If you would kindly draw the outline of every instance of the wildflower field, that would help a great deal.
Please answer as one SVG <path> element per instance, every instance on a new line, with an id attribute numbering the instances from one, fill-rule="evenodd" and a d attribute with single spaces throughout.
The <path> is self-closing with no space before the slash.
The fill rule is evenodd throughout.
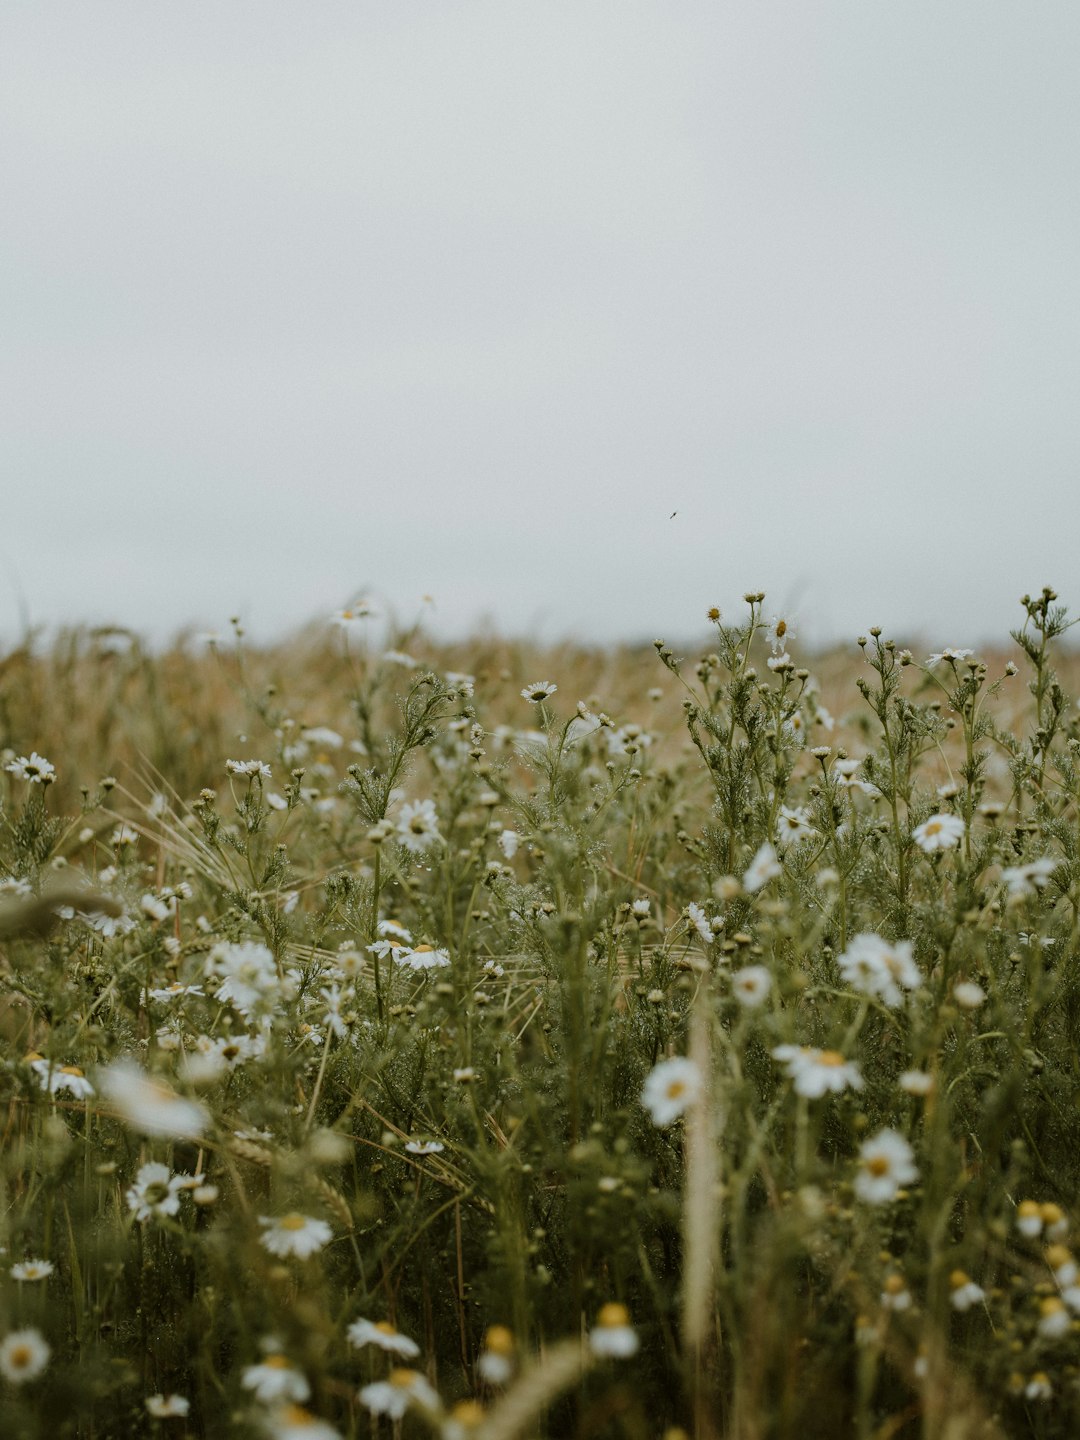
<path id="1" fill-rule="evenodd" d="M 874 629 L 829 655 L 803 655 L 796 626 L 752 593 L 735 619 L 712 612 L 697 647 L 540 650 L 491 638 L 440 648 L 415 629 L 377 641 L 363 606 L 269 650 L 232 635 L 151 653 L 126 631 L 72 631 L 0 657 L 0 1438 L 12 1438 L 444 1436 L 448 1440 L 836 1437 L 1071 1437 L 1080 1429 L 1080 665 L 1054 591 L 1024 598 L 1016 632 L 992 653 L 906 648 Z"/>

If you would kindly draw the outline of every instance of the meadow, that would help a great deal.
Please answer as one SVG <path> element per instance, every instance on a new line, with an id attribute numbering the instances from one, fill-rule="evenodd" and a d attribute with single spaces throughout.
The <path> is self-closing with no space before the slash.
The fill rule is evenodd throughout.
<path id="1" fill-rule="evenodd" d="M 1016 633 L 990 652 L 906 646 L 875 629 L 824 655 L 803 653 L 796 623 L 752 593 L 739 613 L 687 619 L 697 645 L 546 649 L 491 637 L 440 647 L 417 627 L 382 636 L 361 604 L 272 647 L 250 646 L 241 629 L 151 652 L 129 631 L 76 629 L 8 649 L 0 665 L 0 1437 L 202 1437 L 705 1440 L 827 1436 L 879 1440 L 1073 1436 L 1080 1431 L 1080 760 L 1079 659 L 1058 597 L 1048 588 L 1019 606 Z"/>

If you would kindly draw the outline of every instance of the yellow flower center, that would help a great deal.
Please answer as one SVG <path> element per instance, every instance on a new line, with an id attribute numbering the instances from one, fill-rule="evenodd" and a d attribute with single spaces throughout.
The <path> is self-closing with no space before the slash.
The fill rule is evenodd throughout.
<path id="1" fill-rule="evenodd" d="M 512 1354 L 515 1348 L 514 1336 L 508 1327 L 500 1325 L 490 1326 L 485 1335 L 484 1346 L 490 1352 L 502 1355 Z"/>
<path id="2" fill-rule="evenodd" d="M 622 1327 L 629 1324 L 629 1312 L 625 1306 L 616 1302 L 609 1302 L 602 1307 L 598 1315 L 598 1323 L 601 1327 L 608 1328 Z"/>
<path id="3" fill-rule="evenodd" d="M 398 1333 L 394 1327 L 387 1321 L 381 1321 L 376 1323 L 375 1328 L 382 1334 L 390 1336 L 394 1336 Z"/>
<path id="4" fill-rule="evenodd" d="M 412 1369 L 404 1368 L 393 1368 L 389 1376 L 389 1383 L 396 1388 L 406 1389 L 412 1386 L 418 1377 L 418 1372 Z"/>
<path id="5" fill-rule="evenodd" d="M 471 1399 L 458 1402 L 452 1410 L 452 1417 L 461 1424 L 471 1427 L 477 1425 L 483 1420 L 485 1413 L 483 1406 L 476 1401 Z"/>
<path id="6" fill-rule="evenodd" d="M 866 1162 L 866 1168 L 871 1176 L 878 1178 L 888 1174 L 890 1168 L 888 1160 L 881 1156 L 877 1156 L 870 1159 Z"/>
<path id="7" fill-rule="evenodd" d="M 293 1212 L 283 1217 L 279 1222 L 279 1228 L 293 1232 L 299 1231 L 305 1228 L 307 1221 L 305 1217 L 299 1213 Z"/>
<path id="8" fill-rule="evenodd" d="M 942 828 L 941 822 L 934 820 L 927 822 L 926 831 L 927 836 L 934 835 L 940 832 Z"/>
<path id="9" fill-rule="evenodd" d="M 78 1066 L 67 1066 L 59 1067 L 59 1073 L 82 1078 L 85 1074 Z"/>
<path id="10" fill-rule="evenodd" d="M 275 1354 L 267 1357 L 264 1363 L 266 1367 L 279 1370 L 290 1368 L 289 1363 L 286 1357 L 280 1354 Z"/>
<path id="11" fill-rule="evenodd" d="M 32 1352 L 29 1346 L 22 1344 L 13 1348 L 8 1357 L 10 1365 L 15 1369 L 28 1367 L 32 1360 Z"/>
<path id="12" fill-rule="evenodd" d="M 668 1099 L 678 1099 L 686 1092 L 687 1086 L 685 1081 L 677 1079 L 669 1082 L 665 1093 Z"/>
<path id="13" fill-rule="evenodd" d="M 818 1056 L 818 1064 L 831 1068 L 840 1067 L 846 1063 L 842 1054 L 834 1050 L 825 1050 Z"/>

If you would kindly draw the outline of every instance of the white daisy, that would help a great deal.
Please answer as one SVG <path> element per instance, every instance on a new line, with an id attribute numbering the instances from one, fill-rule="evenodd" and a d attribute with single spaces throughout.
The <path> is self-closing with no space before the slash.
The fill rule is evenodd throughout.
<path id="1" fill-rule="evenodd" d="M 0 1344 L 0 1373 L 14 1384 L 20 1384 L 38 1377 L 45 1370 L 51 1355 L 51 1348 L 37 1329 L 29 1328 L 9 1333 Z"/>
<path id="2" fill-rule="evenodd" d="M 1061 862 L 1053 857 L 1045 856 L 1021 866 L 1003 868 L 1002 879 L 1007 888 L 1007 899 L 1011 904 L 1033 896 L 1039 891 L 1044 888 L 1053 872 Z"/>
<path id="3" fill-rule="evenodd" d="M 364 1386 L 359 1392 L 359 1399 L 372 1415 L 385 1415 L 395 1420 L 400 1420 L 412 1404 L 436 1413 L 440 1407 L 439 1396 L 419 1371 L 397 1367 L 391 1371 L 387 1380 Z"/>
<path id="4" fill-rule="evenodd" d="M 712 945 L 715 936 L 703 909 L 695 903 L 690 903 L 686 908 L 687 917 L 706 946 Z"/>
<path id="5" fill-rule="evenodd" d="M 125 913 L 112 915 L 99 911 L 79 911 L 79 918 L 94 931 L 106 938 L 127 934 L 135 928 L 135 921 Z"/>
<path id="6" fill-rule="evenodd" d="M 197 1035 L 192 1049 L 185 1054 L 181 1062 L 181 1072 L 185 1080 L 194 1085 L 211 1083 L 224 1074 L 235 1070 L 252 1059 L 258 1059 L 265 1053 L 267 1042 L 265 1032 L 255 1036 L 239 1033 L 211 1037 L 204 1034 Z"/>
<path id="7" fill-rule="evenodd" d="M 445 1148 L 442 1143 L 434 1140 L 416 1141 L 411 1139 L 404 1147 L 407 1152 L 421 1156 L 441 1153 Z"/>
<path id="8" fill-rule="evenodd" d="M 883 1308 L 900 1314 L 912 1306 L 912 1297 L 902 1276 L 896 1273 L 892 1273 L 886 1277 L 885 1284 L 880 1296 L 880 1302 Z"/>
<path id="9" fill-rule="evenodd" d="M 756 1008 L 764 1003 L 768 996 L 772 983 L 771 975 L 766 967 L 752 964 L 733 973 L 731 979 L 732 991 L 739 1003 L 748 1008 Z"/>
<path id="10" fill-rule="evenodd" d="M 355 992 L 348 986 L 343 992 L 338 984 L 333 983 L 320 988 L 319 994 L 327 1008 L 321 1018 L 322 1024 L 338 1038 L 343 1038 L 348 1032 L 348 1021 L 342 1013 L 342 1006 L 351 1004 L 355 997 Z"/>
<path id="11" fill-rule="evenodd" d="M 134 1184 L 128 1189 L 125 1196 L 128 1206 L 135 1214 L 136 1221 L 143 1224 L 152 1219 L 176 1215 L 180 1207 L 180 1190 L 185 1188 L 181 1177 L 174 1176 L 167 1165 L 159 1162 L 148 1162 L 141 1167 L 136 1176 Z"/>
<path id="12" fill-rule="evenodd" d="M 1030 1199 L 1021 1201 L 1017 1207 L 1016 1222 L 1017 1229 L 1027 1238 L 1036 1238 L 1042 1233 L 1043 1223 L 1040 1204 Z"/>
<path id="13" fill-rule="evenodd" d="M 201 1136 L 209 1123 L 209 1115 L 200 1104 L 182 1097 L 166 1085 L 149 1077 L 136 1063 L 121 1060 L 99 1072 L 98 1081 L 105 1096 L 115 1106 L 122 1121 L 131 1128 L 145 1135 L 192 1139 Z"/>
<path id="14" fill-rule="evenodd" d="M 807 1098 L 819 1098 L 828 1093 L 840 1093 L 847 1089 L 862 1089 L 864 1083 L 857 1062 L 849 1062 L 837 1051 L 783 1044 L 776 1047 L 771 1052 L 774 1058 L 783 1064 L 797 1094 Z"/>
<path id="15" fill-rule="evenodd" d="M 985 1299 L 985 1290 L 972 1280 L 964 1271 L 958 1269 L 951 1272 L 949 1279 L 950 1289 L 950 1303 L 956 1311 L 965 1312 Z"/>
<path id="16" fill-rule="evenodd" d="M 329 622 L 347 632 L 367 620 L 374 617 L 376 613 L 370 604 L 364 599 L 358 599 L 349 606 L 332 614 L 329 618 Z"/>
<path id="17" fill-rule="evenodd" d="M 782 873 L 782 867 L 779 863 L 773 846 L 766 841 L 758 849 L 743 877 L 743 886 L 748 892 L 753 893 L 759 890 L 769 881 Z"/>
<path id="18" fill-rule="evenodd" d="M 397 838 L 406 850 L 415 854 L 422 853 L 443 839 L 437 830 L 437 815 L 435 805 L 431 798 L 403 805 L 396 823 Z"/>
<path id="19" fill-rule="evenodd" d="M 200 985 L 185 984 L 176 982 L 166 987 L 150 990 L 148 994 L 149 998 L 162 1003 L 178 999 L 188 995 L 203 996 L 204 992 Z"/>
<path id="20" fill-rule="evenodd" d="M 902 1187 L 918 1180 L 919 1173 L 914 1163 L 914 1154 L 906 1139 L 894 1130 L 886 1128 L 860 1146 L 858 1162 L 859 1168 L 854 1184 L 855 1194 L 867 1204 L 880 1205 L 893 1202 Z"/>
<path id="21" fill-rule="evenodd" d="M 520 844 L 520 834 L 512 829 L 503 829 L 498 838 L 498 844 L 504 856 L 507 860 L 513 859 L 516 854 Z"/>
<path id="22" fill-rule="evenodd" d="M 1063 1300 L 1056 1295 L 1041 1300 L 1039 1308 L 1040 1316 L 1037 1326 L 1038 1334 L 1045 1339 L 1058 1339 L 1072 1330 L 1072 1318 Z"/>
<path id="23" fill-rule="evenodd" d="M 275 1353 L 268 1355 L 261 1363 L 246 1367 L 242 1373 L 241 1382 L 244 1388 L 253 1392 L 258 1401 L 265 1403 L 284 1400 L 303 1401 L 310 1396 L 310 1387 L 305 1376 L 290 1363 L 283 1354 Z"/>
<path id="24" fill-rule="evenodd" d="M 45 1279 L 54 1273 L 54 1267 L 52 1263 L 46 1260 L 37 1260 L 31 1259 L 12 1265 L 10 1272 L 12 1278 L 20 1282 L 37 1282 Z"/>
<path id="25" fill-rule="evenodd" d="M 654 1124 L 661 1128 L 668 1126 L 696 1101 L 702 1090 L 702 1076 L 697 1064 L 688 1058 L 675 1057 L 659 1062 L 647 1076 L 641 1095 L 641 1102 L 649 1112 Z"/>
<path id="26" fill-rule="evenodd" d="M 522 698 L 535 704 L 540 704 L 557 691 L 557 685 L 544 681 L 530 684 L 523 688 L 520 693 Z"/>
<path id="27" fill-rule="evenodd" d="M 1068 1234 L 1070 1226 L 1069 1219 L 1060 1206 L 1053 1202 L 1045 1202 L 1040 1205 L 1040 1216 L 1046 1229 L 1047 1237 L 1052 1240 L 1061 1240 Z"/>
<path id="28" fill-rule="evenodd" d="M 422 944 L 414 948 L 398 951 L 395 957 L 399 963 L 413 970 L 426 970 L 440 968 L 450 964 L 450 953 L 443 949 L 437 949 L 427 944 Z"/>
<path id="29" fill-rule="evenodd" d="M 347 1331 L 349 1342 L 357 1348 L 373 1345 L 389 1353 L 408 1359 L 416 1358 L 420 1353 L 420 1347 L 415 1341 L 399 1332 L 387 1321 L 374 1322 L 362 1317 L 351 1323 Z"/>
<path id="30" fill-rule="evenodd" d="M 963 1008 L 971 1010 L 978 1009 L 987 999 L 986 993 L 981 986 L 974 982 L 966 981 L 960 981 L 954 985 L 952 993 L 954 1001 Z"/>
<path id="31" fill-rule="evenodd" d="M 31 1062 L 31 1068 L 39 1078 L 42 1089 L 54 1095 L 66 1091 L 78 1099 L 85 1099 L 94 1095 L 95 1091 L 93 1086 L 86 1078 L 82 1070 L 75 1066 L 57 1066 L 47 1060 L 39 1059 Z"/>
<path id="32" fill-rule="evenodd" d="M 257 759 L 250 759 L 241 761 L 229 759 L 226 762 L 226 769 L 230 774 L 252 778 L 267 779 L 272 778 L 272 773 L 269 765 Z"/>
<path id="33" fill-rule="evenodd" d="M 319 1419 L 301 1406 L 294 1403 L 286 1403 L 274 1407 L 269 1413 L 261 1418 L 261 1423 L 271 1440 L 341 1440 L 340 1432 L 326 1422 Z"/>
<path id="34" fill-rule="evenodd" d="M 777 615 L 771 618 L 765 630 L 765 635 L 774 654 L 783 651 L 787 643 L 797 637 L 792 618 Z"/>
<path id="35" fill-rule="evenodd" d="M 158 923 L 166 921 L 171 913 L 169 905 L 159 897 L 148 892 L 141 897 L 140 908 L 148 917 Z"/>
<path id="36" fill-rule="evenodd" d="M 34 751 L 29 758 L 21 756 L 7 763 L 4 768 L 19 779 L 36 784 L 50 784 L 55 778 L 55 767 L 46 759 Z"/>
<path id="37" fill-rule="evenodd" d="M 629 1320 L 629 1314 L 625 1306 L 612 1302 L 604 1305 L 599 1312 L 596 1326 L 589 1332 L 589 1344 L 593 1354 L 599 1358 L 631 1358 L 639 1348 L 639 1339 Z"/>
<path id="38" fill-rule="evenodd" d="M 159 1393 L 146 1397 L 145 1403 L 148 1413 L 154 1418 L 170 1418 L 185 1417 L 189 1413 L 190 1403 L 186 1397 L 174 1393 L 166 1395 Z"/>
<path id="39" fill-rule="evenodd" d="M 337 750 L 344 745 L 343 737 L 336 731 L 327 727 L 304 728 L 301 733 L 304 741 L 319 748 Z"/>
<path id="40" fill-rule="evenodd" d="M 913 838 L 924 852 L 929 853 L 957 846 L 966 829 L 962 819 L 949 813 L 939 813 L 930 817 L 913 831 Z"/>
<path id="41" fill-rule="evenodd" d="M 1075 1287 L 1080 1273 L 1076 1262 L 1068 1248 L 1058 1243 L 1047 1248 L 1044 1258 L 1051 1271 L 1056 1284 L 1064 1290 L 1070 1287 Z"/>
<path id="42" fill-rule="evenodd" d="M 483 1347 L 477 1359 L 477 1370 L 481 1378 L 489 1385 L 506 1385 L 512 1377 L 516 1368 L 516 1344 L 512 1331 L 504 1325 L 494 1325 L 487 1328 L 484 1338 Z"/>
<path id="43" fill-rule="evenodd" d="M 410 931 L 396 919 L 388 918 L 379 920 L 377 928 L 380 937 L 387 937 L 396 938 L 407 944 L 411 944 L 413 937 Z"/>
<path id="44" fill-rule="evenodd" d="M 332 1238 L 332 1230 L 325 1221 L 307 1217 L 294 1211 L 280 1217 L 259 1216 L 260 1222 L 265 1228 L 259 1242 L 271 1253 L 280 1257 L 293 1256 L 305 1259 L 321 1250 Z"/>
<path id="45" fill-rule="evenodd" d="M 932 654 L 928 657 L 927 664 L 929 668 L 933 668 L 943 660 L 951 664 L 967 659 L 975 653 L 972 649 L 945 647 L 942 651 Z"/>
<path id="46" fill-rule="evenodd" d="M 817 832 L 811 824 L 810 812 L 804 807 L 790 808 L 786 806 L 781 806 L 777 820 L 777 844 L 782 848 L 814 838 Z"/>
<path id="47" fill-rule="evenodd" d="M 878 794 L 877 788 L 868 782 L 858 777 L 857 773 L 862 764 L 861 760 L 849 758 L 835 760 L 833 767 L 833 777 L 837 785 L 848 790 L 858 790 L 865 794 L 872 795 Z"/>

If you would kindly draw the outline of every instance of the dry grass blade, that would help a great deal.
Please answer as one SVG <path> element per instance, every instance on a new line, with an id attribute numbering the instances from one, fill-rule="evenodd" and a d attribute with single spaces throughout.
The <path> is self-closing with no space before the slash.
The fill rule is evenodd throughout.
<path id="1" fill-rule="evenodd" d="M 0 940 L 24 936 L 45 936 L 59 921 L 57 907 L 71 907 L 83 913 L 97 913 L 113 917 L 122 914 L 122 907 L 115 898 L 77 886 L 59 886 L 44 895 L 7 900 L 0 905 Z"/>
<path id="2" fill-rule="evenodd" d="M 579 1341 L 564 1341 L 549 1349 L 538 1363 L 523 1374 L 494 1408 L 485 1422 L 477 1432 L 477 1440 L 514 1440 L 523 1434 L 549 1404 L 579 1379 L 591 1365 L 592 1357 Z"/>
<path id="3" fill-rule="evenodd" d="M 683 1213 L 685 1273 L 682 1303 L 682 1332 L 685 1345 L 697 1353 L 707 1344 L 716 1262 L 717 1241 L 720 1231 L 717 1194 L 718 1158 L 717 1124 L 713 1108 L 709 991 L 703 984 L 698 990 L 691 1022 L 689 1053 L 702 1078 L 701 1094 L 688 1111 L 685 1140 L 687 1174 Z"/>

